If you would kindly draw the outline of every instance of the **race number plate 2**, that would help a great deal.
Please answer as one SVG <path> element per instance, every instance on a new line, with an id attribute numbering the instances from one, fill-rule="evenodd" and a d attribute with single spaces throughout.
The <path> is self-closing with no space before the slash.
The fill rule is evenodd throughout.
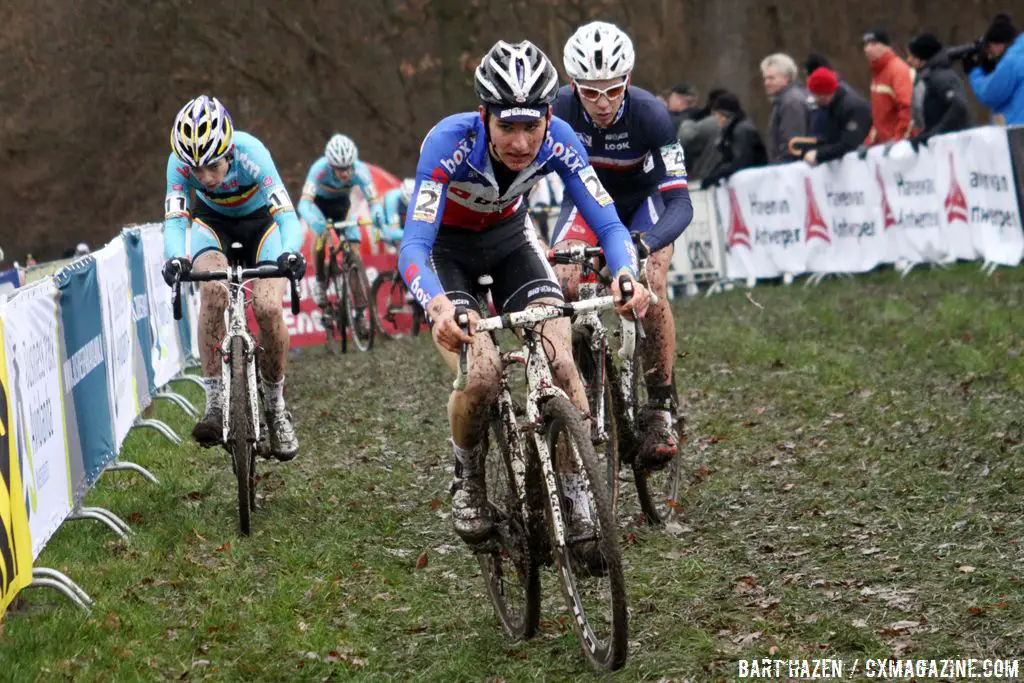
<path id="1" fill-rule="evenodd" d="M 601 206 L 606 206 L 612 203 L 612 198 L 607 192 L 600 181 L 593 167 L 589 166 L 580 171 L 579 176 L 590 194 L 597 202 Z"/>
<path id="2" fill-rule="evenodd" d="M 442 189 L 442 185 L 436 182 L 427 180 L 421 180 L 414 204 L 413 215 L 413 220 L 429 223 L 433 223 L 436 219 L 441 197 Z"/>

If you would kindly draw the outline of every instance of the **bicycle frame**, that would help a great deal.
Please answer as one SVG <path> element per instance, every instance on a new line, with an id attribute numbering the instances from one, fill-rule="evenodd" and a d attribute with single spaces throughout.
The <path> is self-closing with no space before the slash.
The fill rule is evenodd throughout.
<path id="1" fill-rule="evenodd" d="M 530 524 L 532 511 L 527 503 L 527 464 L 519 439 L 519 427 L 515 420 L 511 392 L 509 388 L 509 369 L 516 364 L 525 364 L 527 385 L 526 422 L 534 427 L 534 440 L 552 513 L 555 541 L 558 546 L 565 547 L 567 540 L 564 533 L 563 513 L 552 458 L 546 442 L 542 435 L 543 417 L 540 410 L 545 401 L 555 395 L 569 400 L 568 394 L 555 385 L 547 356 L 542 347 L 541 333 L 533 327 L 542 322 L 572 314 L 584 314 L 613 306 L 612 296 L 605 296 L 562 306 L 550 305 L 531 306 L 522 311 L 476 321 L 476 333 L 496 331 L 500 329 L 521 328 L 523 343 L 521 350 L 500 353 L 502 368 L 498 400 L 499 416 L 512 456 L 517 489 L 522 497 L 518 502 L 524 513 L 524 519 Z M 464 352 L 460 357 L 455 389 L 462 390 L 466 387 L 467 371 Z"/>
<path id="2" fill-rule="evenodd" d="M 259 414 L 259 393 L 258 371 L 255 360 L 258 344 L 249 332 L 245 310 L 246 302 L 244 282 L 242 278 L 242 268 L 237 265 L 231 268 L 227 284 L 229 303 L 224 313 L 226 334 L 218 349 L 221 359 L 222 414 L 226 416 L 230 415 L 231 390 L 231 367 L 234 360 L 230 356 L 231 342 L 233 338 L 240 337 L 244 342 L 247 384 L 250 400 L 249 411 L 252 421 L 256 443 L 260 442 L 262 438 Z M 230 421 L 224 418 L 222 441 L 226 444 L 229 435 Z"/>
<path id="3" fill-rule="evenodd" d="M 256 341 L 249 332 L 246 315 L 245 280 L 260 278 L 288 278 L 290 283 L 292 313 L 297 314 L 299 310 L 299 299 L 296 281 L 278 267 L 268 265 L 246 268 L 236 261 L 225 270 L 194 272 L 184 279 L 179 279 L 173 284 L 172 305 L 174 318 L 180 321 L 182 314 L 180 292 L 181 281 L 200 282 L 224 281 L 228 291 L 229 303 L 224 312 L 226 333 L 218 348 L 221 357 L 222 415 L 230 416 L 231 384 L 231 364 L 233 360 L 230 356 L 231 340 L 237 337 L 242 339 L 245 345 L 247 385 L 250 397 L 250 411 L 256 442 L 262 438 L 259 416 L 259 393 L 261 389 L 257 380 L 258 372 L 255 360 L 259 347 Z M 228 443 L 230 420 L 225 419 L 223 425 L 222 443 Z M 235 243 L 231 248 L 240 248 L 240 244 Z"/>

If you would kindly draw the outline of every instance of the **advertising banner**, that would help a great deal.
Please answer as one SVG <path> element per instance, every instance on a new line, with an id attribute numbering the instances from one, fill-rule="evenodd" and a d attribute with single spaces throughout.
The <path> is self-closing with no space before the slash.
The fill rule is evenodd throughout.
<path id="1" fill-rule="evenodd" d="M 3 312 L 6 371 L 13 400 L 13 419 L 34 558 L 71 511 L 72 503 L 68 448 L 65 429 L 59 348 L 57 291 L 52 279 L 47 278 L 30 287 L 21 288 L 9 298 Z"/>

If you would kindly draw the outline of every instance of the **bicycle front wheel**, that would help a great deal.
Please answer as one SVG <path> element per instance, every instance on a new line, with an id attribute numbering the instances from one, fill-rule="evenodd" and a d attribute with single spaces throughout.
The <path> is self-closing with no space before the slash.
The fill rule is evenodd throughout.
<path id="1" fill-rule="evenodd" d="M 589 661 L 601 669 L 615 670 L 623 666 L 627 657 L 628 620 L 625 582 L 617 536 L 617 529 L 604 478 L 604 468 L 598 461 L 580 415 L 568 400 L 562 397 L 551 397 L 543 406 L 546 442 L 553 469 L 557 496 L 548 496 L 546 507 L 558 573 L 566 603 L 572 616 L 572 626 Z M 561 510 L 556 516 L 552 499 L 556 500 Z"/>
<path id="2" fill-rule="evenodd" d="M 375 310 L 371 293 L 371 288 L 364 268 L 359 264 L 349 268 L 346 274 L 347 294 L 346 302 L 348 315 L 348 322 L 351 329 L 352 340 L 360 351 L 367 352 L 372 348 L 377 324 Z"/>
<path id="3" fill-rule="evenodd" d="M 664 468 L 652 471 L 644 469 L 641 465 L 638 451 L 642 443 L 646 428 L 642 420 L 643 410 L 639 408 L 648 404 L 646 383 L 637 379 L 643 375 L 643 365 L 638 348 L 635 360 L 634 383 L 633 394 L 637 408 L 636 415 L 637 432 L 634 436 L 634 457 L 632 461 L 633 476 L 639 505 L 646 523 L 652 526 L 662 526 L 680 510 L 681 486 L 681 454 L 684 441 L 683 424 L 678 413 L 678 397 L 675 392 L 674 377 L 672 382 L 673 396 L 673 425 L 680 451 Z"/>
<path id="4" fill-rule="evenodd" d="M 231 339 L 230 350 L 231 376 L 230 413 L 230 439 L 234 468 L 237 481 L 237 488 L 239 512 L 239 526 L 241 535 L 249 535 L 251 528 L 251 513 L 254 506 L 255 468 L 255 436 L 253 418 L 250 408 L 251 397 L 247 377 L 248 365 L 244 341 L 240 336 Z"/>
<path id="5" fill-rule="evenodd" d="M 527 517 L 528 511 L 540 508 L 530 508 L 525 494 L 517 482 L 513 463 L 517 460 L 526 463 L 528 455 L 522 449 L 533 445 L 522 440 L 510 402 L 505 412 L 499 411 L 491 421 L 492 446 L 486 457 L 485 468 L 487 498 L 496 524 L 496 534 L 493 545 L 485 551 L 476 553 L 492 604 L 506 634 L 515 639 L 526 639 L 535 635 L 539 622 L 541 597 L 539 567 L 531 545 L 531 532 Z M 527 483 L 527 487 L 538 484 L 534 471 L 534 481 Z"/>

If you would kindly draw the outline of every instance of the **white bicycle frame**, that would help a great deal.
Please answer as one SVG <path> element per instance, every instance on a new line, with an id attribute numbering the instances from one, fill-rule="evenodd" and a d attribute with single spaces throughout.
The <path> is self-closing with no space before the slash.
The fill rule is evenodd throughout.
<path id="1" fill-rule="evenodd" d="M 245 348 L 246 375 L 249 398 L 249 408 L 256 444 L 261 440 L 255 355 L 256 343 L 248 329 L 245 307 L 245 285 L 241 278 L 241 266 L 228 269 L 229 277 L 223 284 L 228 291 L 229 304 L 224 312 L 226 334 L 220 345 L 223 428 L 222 441 L 227 443 L 230 428 L 231 380 L 231 342 L 234 337 L 241 337 Z"/>
<path id="2" fill-rule="evenodd" d="M 534 438 L 551 507 L 556 545 L 564 548 L 566 544 L 562 511 L 551 455 L 540 428 L 543 424 L 541 405 L 545 399 L 558 395 L 569 401 L 568 395 L 554 384 L 548 359 L 542 347 L 541 333 L 533 328 L 539 323 L 565 316 L 568 308 L 575 314 L 583 314 L 613 307 L 613 296 L 603 296 L 560 306 L 550 305 L 535 305 L 518 312 L 478 320 L 475 325 L 475 333 L 489 332 L 504 329 L 521 328 L 523 332 L 523 346 L 521 350 L 502 353 L 502 380 L 498 399 L 499 415 L 514 415 L 511 393 L 508 387 L 507 371 L 515 362 L 526 366 L 527 391 L 526 410 L 527 423 L 534 426 Z M 513 472 L 517 488 L 525 502 L 527 482 L 527 465 L 518 441 L 519 430 L 516 425 L 508 425 L 508 444 L 513 456 Z M 464 390 L 468 380 L 468 369 L 460 362 L 454 388 L 459 391 Z M 529 522 L 530 508 L 523 504 L 524 516 Z M 581 461 L 574 447 L 575 460 Z M 586 477 L 581 482 L 587 488 Z M 591 495 L 588 487 L 585 494 Z"/>

